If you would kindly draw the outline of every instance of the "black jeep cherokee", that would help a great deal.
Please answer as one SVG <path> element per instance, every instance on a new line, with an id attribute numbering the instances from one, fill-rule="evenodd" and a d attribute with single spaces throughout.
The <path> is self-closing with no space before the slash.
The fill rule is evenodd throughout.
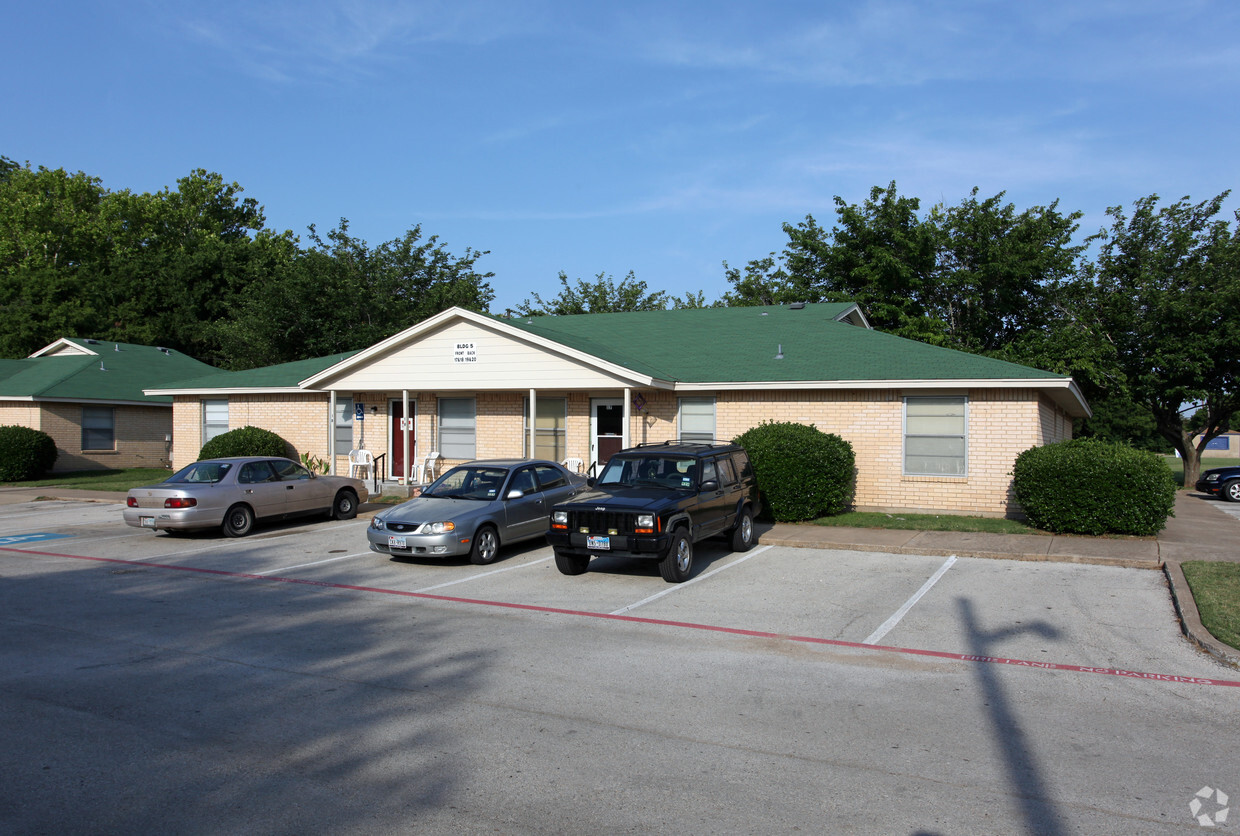
<path id="1" fill-rule="evenodd" d="M 555 551 L 556 566 L 566 576 L 584 573 L 592 556 L 602 555 L 657 560 L 664 580 L 677 583 L 688 579 L 692 564 L 693 544 L 709 536 L 723 534 L 729 536 L 733 550 L 745 551 L 754 543 L 753 518 L 761 507 L 750 461 L 744 449 L 737 445 L 671 441 L 628 448 L 612 456 L 589 491 L 553 507 L 547 539 Z"/>

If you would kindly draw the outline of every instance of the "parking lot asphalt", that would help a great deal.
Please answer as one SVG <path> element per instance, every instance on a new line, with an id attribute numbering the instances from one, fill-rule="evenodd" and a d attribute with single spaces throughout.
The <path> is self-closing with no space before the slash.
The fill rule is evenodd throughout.
<path id="1" fill-rule="evenodd" d="M 507 548 L 495 565 L 391 558 L 366 550 L 363 519 L 273 525 L 244 538 L 156 534 L 123 526 L 117 502 L 68 496 L 42 503 L 6 491 L 0 501 L 0 597 L 6 630 L 0 679 L 1 776 L 0 817 L 24 833 L 67 823 L 59 832 L 153 832 L 193 811 L 224 816 L 191 832 L 372 832 L 416 825 L 426 832 L 633 832 L 909 832 L 1164 832 L 1173 821 L 1196 829 L 1187 805 L 1204 783 L 1233 793 L 1237 764 L 1227 731 L 1236 675 L 1180 638 L 1162 575 L 1069 547 L 1075 539 L 1025 534 L 1004 553 L 967 554 L 979 541 L 962 534 L 958 555 L 913 551 L 944 546 L 907 531 L 881 549 L 863 538 L 822 548 L 778 542 L 810 527 L 772 526 L 749 553 L 732 554 L 722 542 L 700 543 L 692 579 L 667 585 L 652 566 L 599 557 L 585 576 L 562 578 L 539 541 Z M 1115 538 L 1117 560 L 1158 548 L 1147 568 L 1210 552 L 1202 532 L 1227 538 L 1240 523 L 1212 502 L 1185 495 L 1186 504 L 1161 540 Z M 873 796 L 880 818 L 860 818 L 852 805 Z M 1063 543 L 1029 552 L 1024 536 Z M 19 753 L 47 748 L 34 762 Z"/>

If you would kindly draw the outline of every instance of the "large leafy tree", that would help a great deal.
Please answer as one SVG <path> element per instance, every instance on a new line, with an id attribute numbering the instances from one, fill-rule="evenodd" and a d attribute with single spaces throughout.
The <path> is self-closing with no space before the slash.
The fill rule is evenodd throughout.
<path id="1" fill-rule="evenodd" d="M 1162 207 L 1156 194 L 1136 201 L 1129 217 L 1120 206 L 1109 209 L 1111 228 L 1102 232 L 1097 260 L 1083 271 L 1083 285 L 1065 328 L 1093 342 L 1099 355 L 1109 354 L 1118 375 L 1120 393 L 1144 407 L 1153 418 L 1158 431 L 1183 457 L 1185 486 L 1194 484 L 1200 472 L 1200 453 L 1207 442 L 1227 429 L 1240 406 L 1240 212 L 1234 226 L 1220 216 L 1227 193 L 1194 205 L 1187 197 Z"/>
<path id="2" fill-rule="evenodd" d="M 259 236 L 268 280 L 248 285 L 228 319 L 218 320 L 214 334 L 221 344 L 226 367 L 241 369 L 358 349 L 374 343 L 451 306 L 486 311 L 494 295 L 489 283 L 492 273 L 478 273 L 476 263 L 485 253 L 467 249 L 462 257 L 453 255 L 435 236 L 423 239 L 420 227 L 414 227 L 401 237 L 373 248 L 350 233 L 345 219 L 323 237 L 311 226 L 308 236 L 312 246 L 302 251 L 290 234 Z"/>
<path id="3" fill-rule="evenodd" d="M 597 274 L 594 281 L 588 282 L 579 278 L 571 286 L 567 274 L 561 271 L 558 276 L 562 291 L 555 297 L 546 300 L 537 292 L 514 308 L 505 312 L 510 316 L 564 315 L 634 311 L 665 310 L 669 304 L 669 295 L 664 291 L 649 292 L 646 281 L 639 281 L 631 271 L 617 284 L 612 276 L 602 273 Z M 685 307 L 696 307 L 695 301 L 701 301 L 699 297 L 687 297 Z"/>

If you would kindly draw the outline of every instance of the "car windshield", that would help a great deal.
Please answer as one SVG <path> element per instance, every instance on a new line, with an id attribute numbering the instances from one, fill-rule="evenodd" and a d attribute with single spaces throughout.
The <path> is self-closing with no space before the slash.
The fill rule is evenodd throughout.
<path id="1" fill-rule="evenodd" d="M 207 461 L 200 461 L 187 466 L 164 481 L 168 483 L 215 483 L 221 481 L 233 466 L 231 462 Z"/>
<path id="2" fill-rule="evenodd" d="M 695 486 L 697 477 L 697 463 L 695 459 L 660 455 L 624 457 L 612 456 L 596 484 L 618 486 L 646 486 L 673 489 L 690 489 Z"/>
<path id="3" fill-rule="evenodd" d="M 423 497 L 452 498 L 487 501 L 497 499 L 508 473 L 508 469 L 492 467 L 462 466 L 450 470 L 421 492 Z"/>

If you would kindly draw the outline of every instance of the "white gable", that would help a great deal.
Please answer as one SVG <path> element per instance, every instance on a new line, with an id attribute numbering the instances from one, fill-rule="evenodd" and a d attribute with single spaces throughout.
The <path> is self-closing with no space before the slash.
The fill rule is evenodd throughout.
<path id="1" fill-rule="evenodd" d="M 634 384 L 635 380 L 601 370 L 596 366 L 521 338 L 510 329 L 501 330 L 470 319 L 449 319 L 444 326 L 419 335 L 414 340 L 397 343 L 387 352 L 374 356 L 360 366 L 348 362 L 340 374 L 326 374 L 314 381 L 313 388 L 362 391 L 392 391 L 407 388 L 440 391 L 480 391 L 554 387 L 558 390 L 624 387 Z"/>

